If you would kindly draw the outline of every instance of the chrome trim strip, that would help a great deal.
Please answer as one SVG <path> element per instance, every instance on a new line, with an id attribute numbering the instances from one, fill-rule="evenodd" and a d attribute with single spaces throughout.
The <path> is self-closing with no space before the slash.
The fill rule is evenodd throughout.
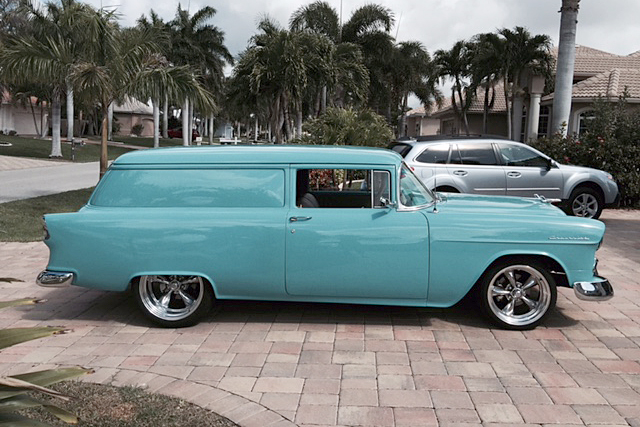
<path id="1" fill-rule="evenodd" d="M 576 297 L 582 300 L 591 301 L 605 301 L 610 299 L 614 296 L 614 291 L 607 279 L 599 277 L 600 281 L 588 282 L 576 282 L 573 287 Z"/>
<path id="2" fill-rule="evenodd" d="M 70 272 L 57 272 L 46 270 L 43 271 L 37 276 L 36 283 L 41 286 L 46 287 L 65 287 L 71 285 L 74 277 L 74 274 Z"/>

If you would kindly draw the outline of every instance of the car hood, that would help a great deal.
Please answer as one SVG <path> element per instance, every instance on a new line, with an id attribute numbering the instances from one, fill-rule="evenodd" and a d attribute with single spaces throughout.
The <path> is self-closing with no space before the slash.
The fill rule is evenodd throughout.
<path id="1" fill-rule="evenodd" d="M 437 206 L 438 210 L 444 212 L 477 214 L 482 215 L 488 214 L 493 215 L 507 215 L 511 217 L 515 215 L 530 216 L 565 216 L 564 212 L 558 208 L 548 203 L 536 198 L 528 198 L 497 196 L 487 196 L 464 194 L 444 193 L 439 193 L 442 200 Z"/>

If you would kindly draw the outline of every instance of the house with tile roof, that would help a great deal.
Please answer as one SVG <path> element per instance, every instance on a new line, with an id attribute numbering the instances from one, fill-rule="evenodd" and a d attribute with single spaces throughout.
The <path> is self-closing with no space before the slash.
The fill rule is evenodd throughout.
<path id="1" fill-rule="evenodd" d="M 618 55 L 583 46 L 576 46 L 576 51 L 572 97 L 572 106 L 568 129 L 569 133 L 579 134 L 583 129 L 592 109 L 593 102 L 600 97 L 609 98 L 613 103 L 626 91 L 628 95 L 627 100 L 631 108 L 640 108 L 640 51 L 627 55 Z M 520 135 L 519 140 L 527 141 L 550 133 L 553 101 L 553 93 L 543 95 L 545 81 L 541 76 L 524 75 L 522 81 L 526 82 L 524 89 L 524 96 L 515 100 L 514 109 L 520 113 L 519 118 L 513 121 L 514 135 Z M 441 107 L 430 114 L 430 118 L 439 120 L 440 124 L 434 133 L 432 127 L 427 129 L 433 133 L 422 133 L 423 135 L 434 134 L 464 134 L 464 125 L 453 109 L 450 97 L 447 97 Z M 495 99 L 487 118 L 487 134 L 507 136 L 507 112 L 502 85 L 498 84 L 495 88 Z M 469 129 L 471 134 L 483 134 L 484 88 L 479 88 L 468 112 Z"/>

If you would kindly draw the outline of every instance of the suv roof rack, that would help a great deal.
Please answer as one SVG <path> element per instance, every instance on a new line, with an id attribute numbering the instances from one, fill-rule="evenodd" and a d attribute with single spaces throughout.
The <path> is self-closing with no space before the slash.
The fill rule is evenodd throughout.
<path id="1" fill-rule="evenodd" d="M 508 140 L 509 138 L 502 136 L 498 135 L 484 134 L 472 134 L 468 135 L 428 135 L 418 136 L 413 139 L 416 141 L 433 141 L 437 140 L 460 139 L 495 139 Z"/>

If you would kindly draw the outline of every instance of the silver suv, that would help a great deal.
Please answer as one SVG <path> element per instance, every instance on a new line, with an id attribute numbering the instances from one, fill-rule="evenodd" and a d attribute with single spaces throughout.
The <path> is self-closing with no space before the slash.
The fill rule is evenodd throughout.
<path id="1" fill-rule="evenodd" d="M 605 206 L 614 205 L 618 197 L 618 188 L 610 173 L 585 167 L 562 165 L 540 152 L 527 145 L 517 142 L 495 138 L 480 137 L 448 138 L 439 135 L 437 138 L 423 137 L 418 140 L 402 140 L 391 144 L 389 148 L 403 156 L 406 162 L 430 189 L 441 192 L 466 193 L 528 197 L 533 197 L 537 194 L 548 199 L 554 199 L 568 214 L 597 219 Z"/>

